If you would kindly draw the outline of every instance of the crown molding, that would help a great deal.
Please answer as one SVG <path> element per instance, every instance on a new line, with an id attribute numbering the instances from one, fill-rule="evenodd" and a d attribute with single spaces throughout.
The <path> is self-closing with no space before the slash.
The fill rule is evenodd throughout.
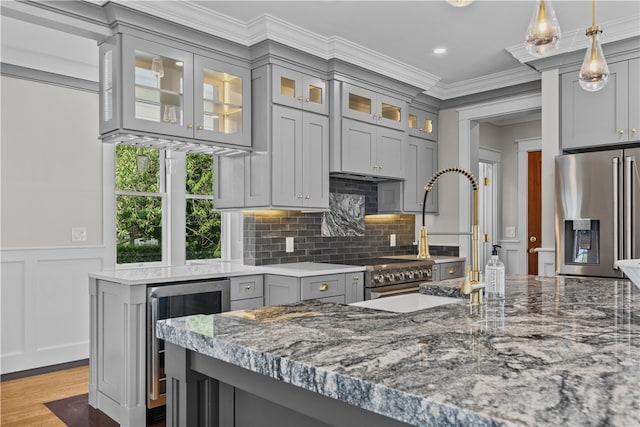
<path id="1" fill-rule="evenodd" d="M 517 68 L 450 84 L 443 84 L 439 83 L 432 89 L 424 93 L 443 100 L 464 96 L 472 94 L 535 81 L 541 79 L 540 73 L 528 67 L 524 68 Z"/>
<path id="2" fill-rule="evenodd" d="M 167 20 L 246 46 L 251 46 L 267 39 L 272 40 L 319 57 L 326 60 L 338 59 L 420 88 L 428 91 L 439 81 L 439 77 L 363 46 L 337 36 L 325 37 L 273 16 L 265 14 L 249 21 L 242 21 L 214 11 L 191 2 L 170 2 L 116 1 L 132 9 Z"/>
<path id="3" fill-rule="evenodd" d="M 626 17 L 601 23 L 600 26 L 603 30 L 600 40 L 601 44 L 623 40 L 629 38 L 640 36 L 640 15 L 637 14 Z M 589 39 L 585 35 L 585 30 L 576 29 L 572 31 L 562 34 L 559 48 L 551 55 L 546 56 L 549 57 L 560 55 L 587 48 Z M 524 43 L 505 48 L 513 57 L 523 64 L 540 59 L 528 53 Z"/>

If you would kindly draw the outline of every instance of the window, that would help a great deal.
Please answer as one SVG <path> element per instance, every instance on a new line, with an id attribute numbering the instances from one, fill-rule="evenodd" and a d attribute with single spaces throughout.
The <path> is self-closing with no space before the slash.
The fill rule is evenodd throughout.
<path id="1" fill-rule="evenodd" d="M 115 149 L 116 166 L 115 173 L 116 265 L 127 265 L 144 263 L 181 264 L 185 261 L 218 258 L 221 254 L 221 215 L 213 210 L 213 157 L 208 154 L 174 152 L 158 149 L 118 145 Z"/>
<path id="2" fill-rule="evenodd" d="M 116 264 L 125 264 L 145 262 L 162 262 L 163 226 L 163 199 L 166 195 L 161 177 L 160 158 L 160 151 L 155 149 L 118 145 L 116 150 Z"/>
<path id="3" fill-rule="evenodd" d="M 219 258 L 221 254 L 220 228 L 221 224 L 220 213 L 213 211 L 213 160 L 211 155 L 205 154 L 186 154 L 186 216 L 185 220 L 186 260 Z"/>

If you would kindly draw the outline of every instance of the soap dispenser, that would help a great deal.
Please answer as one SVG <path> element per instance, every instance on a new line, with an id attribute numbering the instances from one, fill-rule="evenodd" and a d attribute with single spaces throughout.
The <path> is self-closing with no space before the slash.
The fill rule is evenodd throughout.
<path id="1" fill-rule="evenodd" d="M 487 263 L 485 270 L 485 275 L 486 295 L 488 299 L 505 299 L 505 267 L 498 257 L 498 253 L 497 248 L 502 247 L 499 245 L 493 245 L 493 249 L 491 258 Z"/>

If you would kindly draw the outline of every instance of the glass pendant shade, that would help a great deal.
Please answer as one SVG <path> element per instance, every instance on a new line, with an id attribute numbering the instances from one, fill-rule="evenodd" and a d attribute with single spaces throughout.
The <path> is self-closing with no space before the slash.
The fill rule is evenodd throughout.
<path id="1" fill-rule="evenodd" d="M 136 168 L 138 172 L 142 173 L 147 171 L 149 167 L 149 165 L 150 157 L 145 154 L 141 153 L 136 155 Z"/>
<path id="2" fill-rule="evenodd" d="M 160 78 L 164 77 L 164 70 L 162 58 L 158 57 L 154 57 L 152 60 L 151 69 L 152 73 L 157 77 Z"/>
<path id="3" fill-rule="evenodd" d="M 475 0 L 447 0 L 447 4 L 448 2 L 451 6 L 458 7 L 463 7 L 467 6 L 473 2 Z"/>
<path id="4" fill-rule="evenodd" d="M 537 6 L 529 24 L 527 34 L 525 40 L 525 47 L 529 54 L 538 57 L 544 56 L 557 49 L 559 45 L 561 36 L 560 28 L 557 20 L 555 12 L 549 0 L 538 0 Z"/>
<path id="5" fill-rule="evenodd" d="M 590 27 L 587 31 L 587 36 L 591 37 L 591 42 L 590 46 L 587 50 L 579 75 L 579 84 L 584 90 L 591 91 L 597 91 L 603 88 L 607 83 L 609 75 L 609 69 L 606 61 L 603 52 L 599 39 L 599 34 L 603 31 L 598 27 Z"/>

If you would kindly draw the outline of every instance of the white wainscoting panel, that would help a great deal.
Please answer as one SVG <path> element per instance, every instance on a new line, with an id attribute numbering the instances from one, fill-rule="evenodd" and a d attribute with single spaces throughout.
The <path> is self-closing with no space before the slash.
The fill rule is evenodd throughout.
<path id="1" fill-rule="evenodd" d="M 535 251 L 538 253 L 538 275 L 545 277 L 551 277 L 556 275 L 555 260 L 555 248 L 539 248 Z"/>
<path id="2" fill-rule="evenodd" d="M 103 270 L 105 249 L 101 246 L 71 247 L 4 249 L 0 250 L 1 260 L 0 264 L 2 281 L 0 291 L 1 324 L 0 373 L 3 374 L 89 358 L 89 284 L 88 273 Z"/>
<path id="3" fill-rule="evenodd" d="M 520 242 L 519 240 L 500 240 L 499 243 L 501 246 L 500 255 L 501 259 L 505 265 L 505 275 L 517 275 L 526 274 L 526 266 L 523 266 L 521 261 Z"/>

